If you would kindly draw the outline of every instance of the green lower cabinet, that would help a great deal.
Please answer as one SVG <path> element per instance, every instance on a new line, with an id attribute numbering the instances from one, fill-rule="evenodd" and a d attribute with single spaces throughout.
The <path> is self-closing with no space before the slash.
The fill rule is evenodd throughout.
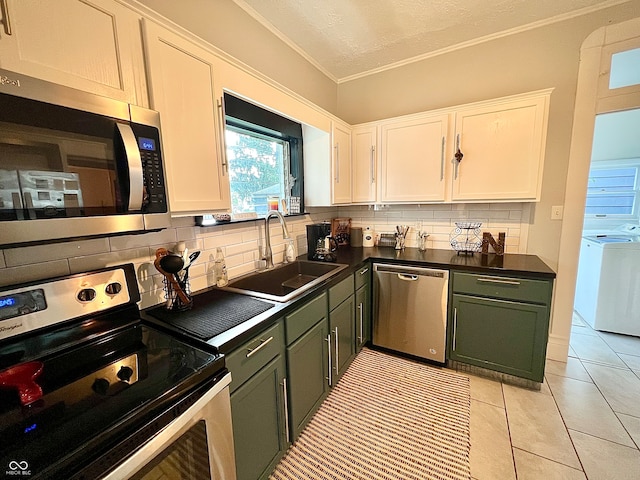
<path id="1" fill-rule="evenodd" d="M 507 300 L 492 299 L 460 294 L 452 294 L 449 348 L 449 359 L 505 373 L 539 382 L 543 380 L 549 320 L 549 309 L 547 305 L 539 305 Z"/>
<path id="2" fill-rule="evenodd" d="M 329 390 L 328 377 L 328 333 L 326 316 L 287 348 L 289 404 L 290 422 L 292 435 L 291 442 L 296 439 L 327 395 Z"/>
<path id="3" fill-rule="evenodd" d="M 359 352 L 366 343 L 371 340 L 371 292 L 370 283 L 366 283 L 365 285 L 357 290 L 355 294 L 355 326 L 356 330 L 355 334 L 356 338 L 356 353 Z"/>
<path id="4" fill-rule="evenodd" d="M 285 410 L 286 366 L 284 357 L 279 355 L 231 394 L 231 403 L 237 475 L 237 480 L 255 480 L 268 478 L 274 467 L 287 449 Z"/>
<path id="5" fill-rule="evenodd" d="M 332 367 L 331 384 L 333 386 L 337 383 L 355 356 L 355 349 L 354 296 L 353 294 L 329 313 L 329 317 L 331 341 L 331 363 Z"/>

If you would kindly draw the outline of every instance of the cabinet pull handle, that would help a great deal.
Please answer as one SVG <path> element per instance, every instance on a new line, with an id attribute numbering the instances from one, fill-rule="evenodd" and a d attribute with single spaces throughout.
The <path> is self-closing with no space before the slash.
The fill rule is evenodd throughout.
<path id="1" fill-rule="evenodd" d="M 456 349 L 456 341 L 457 321 L 457 308 L 454 308 L 453 330 L 452 349 L 454 352 Z"/>
<path id="2" fill-rule="evenodd" d="M 506 284 L 507 285 L 519 285 L 522 283 L 521 282 L 514 280 L 506 280 L 494 278 L 479 277 L 481 278 L 477 278 L 477 282 L 484 283 Z"/>
<path id="3" fill-rule="evenodd" d="M 13 35 L 12 34 L 12 30 L 8 7 L 7 0 L 0 0 L 0 9 L 2 14 L 5 33 L 9 36 Z"/>
<path id="4" fill-rule="evenodd" d="M 226 112 L 224 102 L 224 97 L 221 97 L 217 102 L 220 121 L 221 143 L 220 141 L 221 157 L 222 174 L 224 175 L 228 172 L 227 151 L 226 145 L 225 126 Z"/>
<path id="5" fill-rule="evenodd" d="M 248 353 L 246 354 L 246 358 L 249 358 L 260 350 L 273 340 L 273 336 L 272 336 L 265 340 L 261 339 L 260 340 L 260 344 L 256 347 L 252 349 L 251 348 L 247 349 Z"/>
<path id="6" fill-rule="evenodd" d="M 371 146 L 371 151 L 370 160 L 371 166 L 370 164 L 371 178 L 371 183 L 375 183 L 375 146 Z"/>
<path id="7" fill-rule="evenodd" d="M 328 385 L 332 387 L 332 368 L 331 347 L 331 336 L 330 332 L 327 336 L 326 340 L 328 344 L 328 377 L 324 377 L 328 380 Z"/>
<path id="8" fill-rule="evenodd" d="M 340 173 L 339 158 L 339 144 L 336 143 L 335 148 L 334 146 L 336 160 L 335 162 L 336 166 L 336 170 L 335 179 L 336 183 L 340 183 L 339 177 Z"/>
<path id="9" fill-rule="evenodd" d="M 456 161 L 455 168 L 455 174 L 454 179 L 457 179 L 458 175 L 459 166 L 461 162 L 464 155 L 463 154 L 460 149 L 460 134 L 457 134 L 456 141 L 456 152 L 454 155 Z"/>
<path id="10" fill-rule="evenodd" d="M 444 168 L 445 148 L 445 136 L 442 137 L 441 152 L 441 177 L 440 175 L 441 182 L 444 178 Z"/>
<path id="11" fill-rule="evenodd" d="M 287 379 L 283 378 L 282 384 L 283 388 L 283 396 L 284 416 L 285 424 L 286 442 L 289 443 L 290 441 L 289 418 L 288 411 L 288 403 L 287 396 L 288 392 L 287 383 Z"/>
<path id="12" fill-rule="evenodd" d="M 363 275 L 369 271 L 369 268 L 368 267 L 359 272 L 361 276 L 362 275 Z"/>
<path id="13" fill-rule="evenodd" d="M 361 301 L 358 306 L 359 310 L 359 323 L 360 321 L 359 328 L 359 344 L 363 344 L 363 304 Z"/>
<path id="14" fill-rule="evenodd" d="M 338 327 L 335 327 L 335 354 L 336 352 L 335 364 L 336 376 L 340 375 L 339 374 L 339 352 L 338 331 Z"/>

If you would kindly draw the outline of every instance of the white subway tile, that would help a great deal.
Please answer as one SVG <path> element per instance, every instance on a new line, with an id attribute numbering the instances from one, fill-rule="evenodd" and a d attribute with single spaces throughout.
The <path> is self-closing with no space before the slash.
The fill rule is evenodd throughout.
<path id="1" fill-rule="evenodd" d="M 183 241 L 187 242 L 196 240 L 196 233 L 199 227 L 191 226 L 186 227 L 181 227 L 176 229 L 176 237 L 178 241 Z"/>
<path id="2" fill-rule="evenodd" d="M 0 277 L 0 286 L 5 286 L 32 281 L 40 280 L 58 276 L 70 275 L 68 260 L 55 260 L 41 263 L 23 266 L 9 267 L 2 270 Z"/>
<path id="3" fill-rule="evenodd" d="M 150 256 L 149 248 L 135 248 L 137 249 L 124 250 L 93 255 L 74 257 L 69 258 L 68 260 L 71 273 L 79 273 L 101 268 L 129 263 L 133 263 L 136 267 L 141 264 L 145 263 L 152 262 L 155 257 Z"/>
<path id="4" fill-rule="evenodd" d="M 112 237 L 109 238 L 109 242 L 111 251 L 120 250 L 126 250 L 141 247 L 147 247 L 150 245 L 171 245 L 171 246 L 177 242 L 176 229 L 170 228 L 157 232 L 153 232 L 137 235 L 128 235 Z"/>
<path id="5" fill-rule="evenodd" d="M 5 258 L 8 267 L 33 264 L 45 262 L 53 260 L 61 260 L 71 257 L 109 252 L 109 242 L 107 238 L 96 239 L 66 242 L 45 245 L 31 246 L 9 249 L 5 250 Z"/>

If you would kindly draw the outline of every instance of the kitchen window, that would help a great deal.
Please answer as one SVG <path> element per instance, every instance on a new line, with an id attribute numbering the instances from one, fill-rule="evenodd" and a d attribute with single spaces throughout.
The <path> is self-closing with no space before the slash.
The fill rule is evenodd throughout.
<path id="1" fill-rule="evenodd" d="M 592 167 L 590 171 L 585 212 L 586 216 L 603 217 L 609 217 L 614 216 L 621 219 L 625 218 L 632 219 L 637 217 L 637 208 L 639 192 L 638 187 L 638 172 L 640 167 L 636 165 L 614 167 Z"/>
<path id="2" fill-rule="evenodd" d="M 231 195 L 232 214 L 245 214 L 254 212 L 259 216 L 264 216 L 277 205 L 279 210 L 284 213 L 283 199 L 288 213 L 299 213 L 305 211 L 302 202 L 303 195 L 302 160 L 302 129 L 300 124 L 231 95 L 225 93 L 225 139 Z"/>

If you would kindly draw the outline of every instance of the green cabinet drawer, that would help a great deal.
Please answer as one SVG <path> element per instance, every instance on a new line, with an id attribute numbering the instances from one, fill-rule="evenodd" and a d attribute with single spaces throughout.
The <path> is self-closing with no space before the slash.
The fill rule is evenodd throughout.
<path id="1" fill-rule="evenodd" d="M 225 363 L 232 375 L 232 382 L 230 386 L 230 392 L 233 392 L 271 360 L 284 351 L 284 329 L 282 320 L 277 323 L 241 346 L 225 357 Z"/>
<path id="2" fill-rule="evenodd" d="M 327 294 L 323 293 L 317 297 L 285 317 L 286 339 L 286 344 L 289 345 L 291 344 L 320 320 L 327 317 Z"/>
<path id="3" fill-rule="evenodd" d="M 534 303 L 546 305 L 550 304 L 551 298 L 552 285 L 551 281 L 529 279 L 514 277 L 453 272 L 453 292 L 518 301 Z"/>
<path id="4" fill-rule="evenodd" d="M 354 275 L 355 290 L 357 290 L 365 285 L 369 283 L 370 273 L 370 268 L 369 263 L 356 271 Z"/>
<path id="5" fill-rule="evenodd" d="M 330 386 L 328 382 L 329 377 L 328 324 L 326 320 L 319 322 L 287 348 L 289 403 L 290 418 L 292 437 L 292 442 L 296 439 L 313 416 L 326 396 L 328 395 Z"/>
<path id="6" fill-rule="evenodd" d="M 329 311 L 333 310 L 351 295 L 354 293 L 354 283 L 353 276 L 349 276 L 339 283 L 329 289 Z"/>
<path id="7" fill-rule="evenodd" d="M 452 295 L 449 352 L 450 359 L 509 374 L 539 382 L 543 381 L 545 358 L 549 324 L 549 308 L 544 305 L 483 298 L 458 294 Z"/>
<path id="8" fill-rule="evenodd" d="M 286 364 L 284 356 L 277 356 L 231 395 L 231 405 L 237 480 L 253 480 L 266 479 L 287 449 L 285 417 L 285 388 Z"/>

